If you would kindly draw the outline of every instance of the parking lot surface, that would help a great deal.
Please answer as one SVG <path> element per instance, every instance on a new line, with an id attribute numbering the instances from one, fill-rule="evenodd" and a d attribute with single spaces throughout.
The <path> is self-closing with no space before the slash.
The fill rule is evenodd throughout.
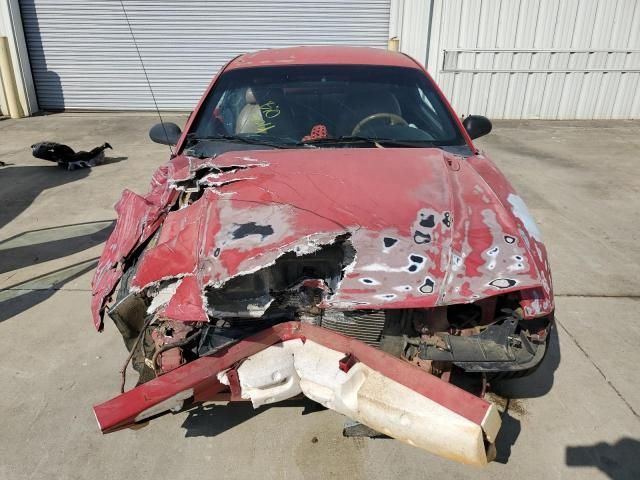
<path id="1" fill-rule="evenodd" d="M 101 335 L 94 330 L 89 311 L 91 273 L 115 215 L 112 207 L 125 187 L 144 194 L 154 169 L 169 158 L 168 147 L 151 143 L 146 130 L 157 121 L 152 115 L 69 113 L 0 122 L 0 193 L 0 479 L 121 479 L 218 478 L 479 479 L 640 479 L 640 320 L 640 122 L 498 122 L 489 136 L 478 141 L 513 183 L 537 219 L 549 250 L 557 303 L 557 326 L 546 361 L 532 377 L 495 385 L 494 401 L 506 406 L 496 462 L 483 469 L 463 466 L 389 439 L 342 438 L 343 417 L 329 410 L 314 410 L 308 402 L 292 401 L 254 411 L 249 404 L 210 404 L 155 419 L 144 428 L 101 435 L 90 407 L 119 393 L 119 370 L 127 355 L 116 328 L 109 322 Z M 106 141 L 114 145 L 106 164 L 87 170 L 65 171 L 31 156 L 29 145 L 42 140 L 56 141 L 87 150 Z M 187 117 L 177 116 L 173 120 L 182 125 Z"/>

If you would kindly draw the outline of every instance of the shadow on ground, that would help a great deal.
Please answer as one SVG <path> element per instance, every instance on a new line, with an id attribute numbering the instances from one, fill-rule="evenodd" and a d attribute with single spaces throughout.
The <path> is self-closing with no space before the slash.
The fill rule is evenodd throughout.
<path id="1" fill-rule="evenodd" d="M 555 326 L 551 331 L 545 356 L 535 371 L 526 377 L 491 382 L 491 390 L 502 397 L 512 399 L 536 398 L 547 394 L 551 389 L 553 385 L 555 372 L 559 366 L 561 358 L 557 326 Z"/>
<path id="2" fill-rule="evenodd" d="M 51 260 L 68 256 L 100 244 L 106 241 L 115 225 L 115 221 L 108 220 L 59 226 L 50 228 L 27 231 L 0 242 L 0 257 L 2 261 L 0 265 L 0 273 L 11 271 L 45 262 Z"/>
<path id="3" fill-rule="evenodd" d="M 545 356 L 535 371 L 526 377 L 495 381 L 491 381 L 491 401 L 498 404 L 501 408 L 502 425 L 496 440 L 496 462 L 506 464 L 511 454 L 511 449 L 515 444 L 521 431 L 521 422 L 519 418 L 527 414 L 519 399 L 540 397 L 548 393 L 553 386 L 555 372 L 559 366 L 561 358 L 557 328 L 552 328 Z"/>
<path id="4" fill-rule="evenodd" d="M 44 301 L 52 296 L 68 282 L 94 269 L 97 265 L 97 257 L 92 259 L 74 264 L 34 278 L 24 282 L 0 289 L 0 323 Z"/>
<path id="5" fill-rule="evenodd" d="M 560 363 L 560 353 L 557 329 L 554 328 L 551 333 L 547 351 L 543 360 L 535 372 L 526 377 L 501 381 L 490 385 L 497 395 L 490 399 L 496 403 L 501 403 L 502 426 L 496 441 L 496 463 L 507 463 L 521 430 L 521 417 L 527 414 L 518 399 L 539 397 L 549 392 L 554 382 L 554 375 Z M 256 416 L 270 408 L 286 406 L 305 406 L 304 414 L 323 409 L 323 407 L 308 399 L 302 398 L 264 406 L 254 410 L 250 402 L 229 403 L 225 405 L 215 404 L 206 404 L 195 406 L 188 411 L 188 415 L 182 426 L 186 429 L 186 436 L 216 436 Z"/>
<path id="6" fill-rule="evenodd" d="M 636 480 L 640 478 L 640 441 L 632 438 L 623 437 L 614 444 L 603 442 L 588 446 L 568 446 L 566 449 L 566 465 L 573 467 L 588 467 L 597 468 L 611 479 L 616 480 Z"/>
<path id="7" fill-rule="evenodd" d="M 521 430 L 521 423 L 519 419 L 515 417 L 509 409 L 509 401 L 507 401 L 507 405 L 505 411 L 501 414 L 502 424 L 495 443 L 496 451 L 496 456 L 495 461 L 499 463 L 506 464 L 511 454 L 511 450 L 520 434 Z"/>
<path id="8" fill-rule="evenodd" d="M 44 165 L 32 166 L 22 166 L 11 164 L 0 168 L 0 181 L 2 185 L 0 192 L 0 228 L 6 225 L 28 208 L 43 191 L 85 178 L 90 174 L 91 168 L 86 168 L 69 171 L 61 168 L 55 164 L 43 161 Z M 105 164 L 114 163 L 126 160 L 126 156 L 118 157 L 105 157 Z M 92 168 L 101 168 L 97 166 Z"/>
<path id="9" fill-rule="evenodd" d="M 7 224 L 23 212 L 45 190 L 76 181 L 89 176 L 90 169 L 83 169 L 72 171 L 65 171 L 53 164 L 38 166 L 9 166 L 0 168 L 0 181 L 3 186 L 0 192 L 0 202 L 3 206 L 0 210 L 0 228 Z"/>
<path id="10" fill-rule="evenodd" d="M 271 408 L 290 407 L 303 407 L 302 416 L 326 409 L 324 407 L 306 398 L 296 398 L 264 406 L 254 409 L 251 402 L 230 402 L 226 404 L 202 404 L 194 406 L 188 411 L 188 415 L 182 425 L 186 432 L 185 437 L 196 437 L 200 436 L 211 437 L 219 435 L 247 421 Z"/>
<path id="11" fill-rule="evenodd" d="M 105 241 L 115 226 L 114 220 L 105 220 L 27 231 L 0 242 L 0 273 L 16 270 L 51 260 L 65 257 L 88 249 Z M 46 300 L 70 281 L 94 269 L 97 264 L 97 258 L 92 258 L 30 279 L 26 281 L 0 289 L 0 323 Z"/>
<path id="12" fill-rule="evenodd" d="M 112 156 L 114 157 L 109 156 L 105 156 L 104 163 L 105 164 L 119 163 L 119 162 L 127 160 L 129 158 L 126 156 Z"/>

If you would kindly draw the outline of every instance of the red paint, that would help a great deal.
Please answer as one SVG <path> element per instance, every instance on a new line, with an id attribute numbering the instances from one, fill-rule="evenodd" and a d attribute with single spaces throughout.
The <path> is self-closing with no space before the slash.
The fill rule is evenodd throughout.
<path id="1" fill-rule="evenodd" d="M 344 372 L 347 373 L 351 368 L 351 367 L 357 363 L 357 359 L 351 354 L 346 354 L 339 362 L 339 369 Z"/>
<path id="2" fill-rule="evenodd" d="M 342 288 L 341 290 L 342 294 L 348 295 L 369 294 L 375 294 L 376 290 L 372 288 L 364 288 L 360 289 L 354 288 L 351 289 L 347 288 Z"/>
<path id="3" fill-rule="evenodd" d="M 227 70 L 266 66 L 291 65 L 315 65 L 320 64 L 331 65 L 344 64 L 379 65 L 418 68 L 412 59 L 405 55 L 381 49 L 362 47 L 307 46 L 303 47 L 284 48 L 264 50 L 241 55 L 228 64 Z"/>
<path id="4" fill-rule="evenodd" d="M 421 308 L 472 301 L 511 291 L 527 290 L 522 302 L 527 319 L 553 312 L 552 287 L 544 245 L 531 236 L 506 200 L 515 191 L 488 158 L 480 154 L 463 159 L 437 149 L 320 149 L 229 152 L 215 158 L 199 159 L 178 155 L 155 173 L 150 193 L 143 198 L 126 191 L 116 208 L 119 216 L 117 225 L 104 250 L 93 281 L 92 311 L 96 328 L 101 328 L 104 308 L 122 274 L 121 264 L 162 225 L 157 244 L 143 254 L 132 285 L 141 289 L 164 279 L 186 277 L 164 313 L 182 320 L 206 320 L 202 289 L 222 285 L 227 279 L 266 267 L 287 251 L 332 243 L 338 235 L 348 234 L 358 256 L 334 296 L 328 299 L 324 306 L 340 308 Z M 264 65 L 347 63 L 404 66 L 424 70 L 407 56 L 376 49 L 323 47 L 305 47 L 261 52 L 236 58 L 225 69 Z M 207 188 L 202 197 L 189 207 L 171 211 L 180 192 L 174 187 L 177 181 L 188 181 L 202 168 L 210 168 L 209 181 L 233 183 Z M 270 224 L 275 234 L 263 238 L 257 234 L 234 239 L 234 224 Z M 436 218 L 429 243 L 415 243 L 414 237 L 421 228 L 419 215 L 432 214 Z M 417 271 L 408 271 L 413 255 L 424 259 Z M 399 241 L 393 248 L 383 249 L 383 238 L 392 237 Z M 476 150 L 460 122 L 456 122 L 471 149 Z M 374 278 L 375 286 L 362 283 L 366 278 Z M 450 215 L 451 227 L 444 225 L 445 214 Z M 423 289 L 427 282 L 434 283 L 431 291 Z M 215 86 L 215 78 L 204 96 Z M 513 243 L 505 243 L 506 237 L 514 239 Z M 231 167 L 239 170 L 220 173 Z M 496 246 L 500 252 L 491 256 Z"/>
<path id="5" fill-rule="evenodd" d="M 319 149 L 310 151 L 292 150 L 251 151 L 251 162 L 262 166 L 251 168 L 251 178 L 206 190 L 202 198 L 192 205 L 168 214 L 157 245 L 145 252 L 132 285 L 142 288 L 167 278 L 196 275 L 198 290 L 190 293 L 191 298 L 200 295 L 205 284 L 221 284 L 229 278 L 269 265 L 285 252 L 307 246 L 309 238 L 315 238 L 318 244 L 332 243 L 337 235 L 351 233 L 350 240 L 357 252 L 357 262 L 327 306 L 356 301 L 359 308 L 425 308 L 452 302 L 465 302 L 507 291 L 540 286 L 537 269 L 506 273 L 507 254 L 497 257 L 501 264 L 492 271 L 483 267 L 487 264 L 486 252 L 498 242 L 502 249 L 508 248 L 502 237 L 507 234 L 519 239 L 518 229 L 511 213 L 468 162 L 461 162 L 457 171 L 448 169 L 449 154 L 437 149 L 373 149 L 363 152 L 359 149 Z M 238 224 L 269 224 L 275 234 L 262 238 L 258 234 L 237 239 L 232 235 Z M 507 275 L 519 282 L 511 288 L 499 289 L 489 286 L 487 282 Z M 229 152 L 214 159 L 220 167 L 241 163 L 237 152 Z M 429 230 L 419 226 L 420 212 L 433 213 L 435 226 Z M 423 268 L 414 273 L 407 270 L 411 254 L 424 258 Z M 514 247 L 529 265 L 534 263 L 521 238 Z M 422 294 L 418 289 L 428 275 L 435 283 L 433 294 Z M 453 272 L 451 253 L 464 257 L 464 271 Z M 430 243 L 416 244 L 413 237 L 417 229 L 432 236 Z M 384 253 L 383 236 L 397 238 L 398 244 Z M 227 180 L 247 175 L 245 170 L 221 174 L 220 178 Z M 364 285 L 359 279 L 374 278 L 375 287 Z M 445 211 L 450 214 L 450 228 L 443 225 Z M 376 297 L 386 292 L 396 296 L 390 300 Z M 403 285 L 412 286 L 409 292 L 396 291 Z M 375 270 L 380 263 L 389 271 Z M 493 223 L 487 225 L 488 211 Z"/>
<path id="6" fill-rule="evenodd" d="M 208 317 L 203 304 L 202 291 L 202 286 L 194 276 L 188 276 L 183 278 L 174 295 L 166 306 L 163 311 L 163 316 L 172 320 L 202 322 L 208 322 Z"/>
<path id="7" fill-rule="evenodd" d="M 339 305 L 342 293 L 349 296 L 348 301 L 367 302 L 357 308 L 424 308 L 455 302 L 466 302 L 504 292 L 543 286 L 535 255 L 525 246 L 534 240 L 521 238 L 521 229 L 513 214 L 469 161 L 460 162 L 459 169 L 452 172 L 447 166 L 450 155 L 437 149 L 318 149 L 255 151 L 251 152 L 251 163 L 263 165 L 251 168 L 251 178 L 207 190 L 196 203 L 167 215 L 156 246 L 148 250 L 142 257 L 133 285 L 139 289 L 167 278 L 195 275 L 199 282 L 186 284 L 199 288 L 189 293 L 190 298 L 198 297 L 207 283 L 219 284 L 232 277 L 270 264 L 287 251 L 306 246 L 310 237 L 322 238 L 317 243 L 331 243 L 337 235 L 349 233 L 358 254 L 357 262 L 330 303 Z M 264 238 L 256 235 L 233 239 L 233 230 L 243 223 L 265 224 L 267 217 L 275 234 Z M 436 225 L 428 231 L 432 237 L 429 244 L 415 244 L 413 236 L 419 227 L 419 215 L 421 211 L 434 212 Z M 425 258 L 423 269 L 415 273 L 404 270 L 398 272 L 370 271 L 371 266 L 382 263 L 390 270 L 406 268 L 413 254 Z M 240 163 L 238 152 L 229 152 L 214 159 L 221 167 Z M 506 276 L 517 281 L 514 286 L 502 289 L 493 288 L 487 283 Z M 513 272 L 507 270 L 514 252 L 523 258 L 522 263 L 532 267 Z M 496 244 L 502 249 L 494 269 L 489 271 L 487 252 Z M 418 289 L 428 275 L 435 283 L 433 294 L 421 294 Z M 399 242 L 384 254 L 383 239 L 387 235 Z M 373 277 L 377 283 L 374 291 L 359 280 Z M 455 272 L 453 254 L 463 258 L 463 267 Z M 241 170 L 223 174 L 226 180 L 247 174 Z M 393 300 L 376 298 L 375 294 L 394 293 Z M 449 228 L 442 223 L 447 211 L 452 222 Z M 393 288 L 410 285 L 412 291 L 398 292 Z M 512 246 L 504 242 L 505 234 L 516 239 Z M 507 181 L 495 176 L 503 187 Z M 553 308 L 549 301 L 545 312 Z M 364 161 L 368 170 L 361 169 Z"/>
<path id="8" fill-rule="evenodd" d="M 196 401 L 207 401 L 226 388 L 217 381 L 217 373 L 231 367 L 238 362 L 276 343 L 297 338 L 313 341 L 331 349 L 345 353 L 345 357 L 352 357 L 389 378 L 405 386 L 479 425 L 492 404 L 430 374 L 416 366 L 352 338 L 318 327 L 297 322 L 288 322 L 271 327 L 241 341 L 214 355 L 200 358 L 156 378 L 104 403 L 94 407 L 95 415 L 103 434 L 132 425 L 136 416 L 148 409 L 189 389 L 193 389 Z"/>
<path id="9" fill-rule="evenodd" d="M 205 203 L 199 202 L 186 208 L 171 213 L 163 223 L 161 233 L 156 246 L 144 254 L 132 283 L 133 288 L 142 288 L 161 279 L 181 276 L 195 273 L 199 255 L 197 238 L 201 225 L 200 219 L 204 212 Z"/>
<path id="10" fill-rule="evenodd" d="M 362 47 L 331 47 L 325 46 L 313 47 L 297 47 L 265 50 L 236 57 L 223 66 L 220 71 L 211 81 L 186 124 L 181 137 L 176 147 L 178 152 L 182 152 L 186 139 L 186 135 L 200 108 L 222 74 L 227 70 L 263 66 L 286 65 L 323 64 L 349 64 L 397 66 L 417 69 L 423 72 L 427 77 L 459 129 L 472 152 L 478 151 L 462 124 L 461 120 L 442 91 L 424 67 L 415 60 L 407 55 L 386 50 Z"/>

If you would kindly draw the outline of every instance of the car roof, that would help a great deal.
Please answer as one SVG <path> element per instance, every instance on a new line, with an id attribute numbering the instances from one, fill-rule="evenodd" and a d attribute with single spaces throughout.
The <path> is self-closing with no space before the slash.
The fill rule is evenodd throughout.
<path id="1" fill-rule="evenodd" d="M 406 55 L 378 48 L 337 46 L 307 46 L 303 47 L 282 48 L 263 50 L 251 53 L 244 54 L 236 58 L 227 66 L 227 70 L 252 67 L 284 65 L 352 64 L 365 65 L 375 65 L 419 68 L 418 64 L 412 59 Z"/>

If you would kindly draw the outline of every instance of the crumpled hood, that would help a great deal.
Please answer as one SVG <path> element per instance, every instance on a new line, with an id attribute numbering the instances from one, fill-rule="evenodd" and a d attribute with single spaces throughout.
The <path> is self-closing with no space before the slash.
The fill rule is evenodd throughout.
<path id="1" fill-rule="evenodd" d="M 435 149 L 385 149 L 308 149 L 228 152 L 214 159 L 197 159 L 181 156 L 169 163 L 162 175 L 156 175 L 151 208 L 137 230 L 137 245 L 150 236 L 154 225 L 166 214 L 156 244 L 144 253 L 133 281 L 133 289 L 145 289 L 161 280 L 183 278 L 165 313 L 171 318 L 183 320 L 206 320 L 203 289 L 220 287 L 231 278 L 266 268 L 287 252 L 309 253 L 347 234 L 356 256 L 345 268 L 339 287 L 327 298 L 325 306 L 345 309 L 362 308 L 426 308 L 444 304 L 468 302 L 500 293 L 537 287 L 530 300 L 531 315 L 552 310 L 546 255 L 537 230 L 522 201 L 486 157 L 477 156 L 466 159 Z M 205 191 L 194 203 L 165 214 L 181 190 Z M 100 265 L 94 280 L 94 294 L 102 295 L 110 280 L 100 287 Z M 120 223 L 136 215 L 119 202 Z M 108 273 L 113 254 L 101 259 L 103 276 Z M 494 191 L 479 172 L 493 176 Z M 107 244 L 113 251 L 119 247 Z"/>

